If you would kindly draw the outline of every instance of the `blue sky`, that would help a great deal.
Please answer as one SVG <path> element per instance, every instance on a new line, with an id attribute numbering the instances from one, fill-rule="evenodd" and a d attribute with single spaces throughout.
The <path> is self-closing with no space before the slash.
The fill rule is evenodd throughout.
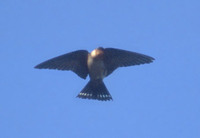
<path id="1" fill-rule="evenodd" d="M 0 82 L 0 137 L 5 138 L 104 138 L 178 138 L 200 138 L 200 84 L 200 75 L 199 71 L 200 67 L 200 57 L 199 53 L 200 49 L 200 13 L 200 2 L 196 0 L 120 0 L 100 0 L 102 1 L 76 0 L 72 1 L 66 0 L 17 0 L 0 0 L 0 57 L 1 61 Z M 154 63 L 143 65 L 124 68 L 120 68 L 107 78 L 104 81 L 114 100 L 110 102 L 102 102 L 75 98 L 88 81 L 80 78 L 72 72 L 68 71 L 46 70 L 37 70 L 33 68 L 37 64 L 56 56 L 80 49 L 84 49 L 91 51 L 98 46 L 119 48 L 149 55 L 156 59 Z"/>

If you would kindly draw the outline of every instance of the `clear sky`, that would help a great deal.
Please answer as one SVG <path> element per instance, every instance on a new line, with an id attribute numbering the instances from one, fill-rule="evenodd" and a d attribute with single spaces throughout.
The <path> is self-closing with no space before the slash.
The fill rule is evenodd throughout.
<path id="1" fill-rule="evenodd" d="M 0 57 L 1 61 L 0 78 L 0 137 L 3 138 L 200 138 L 200 132 L 200 44 L 200 1 L 196 0 L 77 0 L 0 0 Z M 156 60 L 151 64 L 120 68 L 104 80 L 106 85 L 114 100 L 109 102 L 103 102 L 92 100 L 86 100 L 75 98 L 82 88 L 85 86 L 89 79 L 83 80 L 71 71 L 45 70 L 33 69 L 34 66 L 46 60 L 75 50 L 84 49 L 91 51 L 98 46 L 119 48 L 145 54 L 154 57 Z"/>

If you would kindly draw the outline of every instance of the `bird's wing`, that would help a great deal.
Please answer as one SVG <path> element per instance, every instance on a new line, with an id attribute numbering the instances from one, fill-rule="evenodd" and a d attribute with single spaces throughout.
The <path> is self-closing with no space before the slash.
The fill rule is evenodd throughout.
<path id="1" fill-rule="evenodd" d="M 77 51 L 76 51 L 59 56 L 48 60 L 36 66 L 35 67 L 35 68 L 42 69 L 51 69 L 66 70 L 70 70 L 77 74 L 79 76 L 85 80 L 88 74 L 87 61 L 88 51 L 84 50 L 79 50 Z"/>
<path id="2" fill-rule="evenodd" d="M 107 76 L 113 72 L 113 71 L 119 67 L 124 67 L 128 66 L 137 65 L 148 63 L 150 63 L 155 59 L 151 57 L 143 54 L 135 53 L 137 52 L 132 52 L 124 50 L 112 48 L 105 48 L 104 52 L 105 56 L 104 57 L 104 62 L 106 66 L 108 73 L 107 71 Z"/>

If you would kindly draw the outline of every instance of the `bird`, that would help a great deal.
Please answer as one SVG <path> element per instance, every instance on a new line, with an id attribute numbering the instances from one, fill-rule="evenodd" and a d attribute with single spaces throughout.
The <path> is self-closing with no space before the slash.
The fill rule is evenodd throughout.
<path id="1" fill-rule="evenodd" d="M 66 70 L 70 70 L 77 74 L 80 78 L 85 79 L 86 79 L 89 74 L 89 76 L 90 80 L 77 96 L 79 98 L 86 99 L 90 99 L 102 101 L 109 101 L 114 99 L 112 97 L 105 85 L 103 81 L 103 79 L 113 73 L 117 68 L 122 67 L 126 67 L 136 65 L 145 64 L 153 62 L 154 58 L 153 57 L 138 53 L 130 51 L 114 48 L 107 48 L 99 47 L 95 49 L 90 53 L 86 50 L 79 50 L 58 56 L 43 62 L 35 66 L 36 69 L 49 69 Z"/>

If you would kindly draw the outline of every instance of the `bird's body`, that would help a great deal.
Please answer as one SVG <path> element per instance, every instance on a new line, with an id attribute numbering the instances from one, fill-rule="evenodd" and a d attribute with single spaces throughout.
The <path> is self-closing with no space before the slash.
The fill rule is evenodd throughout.
<path id="1" fill-rule="evenodd" d="M 106 75 L 106 71 L 107 73 L 106 69 L 105 64 L 103 61 L 103 52 L 98 52 L 102 50 L 98 49 L 96 49 L 92 51 L 91 54 L 88 55 L 87 64 L 89 72 L 90 79 L 94 80 L 99 79 L 103 79 Z"/>
<path id="2" fill-rule="evenodd" d="M 88 83 L 82 90 L 78 95 L 77 97 L 85 99 L 93 99 L 105 101 L 108 100 L 112 100 L 112 98 L 103 82 L 103 79 L 109 75 L 116 69 L 119 67 L 123 67 L 127 66 L 138 65 L 152 62 L 155 59 L 149 56 L 133 52 L 123 50 L 119 49 L 109 48 L 105 48 L 99 47 L 90 53 L 85 50 L 80 50 L 65 54 L 46 61 L 36 66 L 35 68 L 44 69 L 50 69 L 67 70 L 71 70 L 77 74 L 79 76 L 84 79 L 86 78 L 89 73 L 90 80 Z"/>

